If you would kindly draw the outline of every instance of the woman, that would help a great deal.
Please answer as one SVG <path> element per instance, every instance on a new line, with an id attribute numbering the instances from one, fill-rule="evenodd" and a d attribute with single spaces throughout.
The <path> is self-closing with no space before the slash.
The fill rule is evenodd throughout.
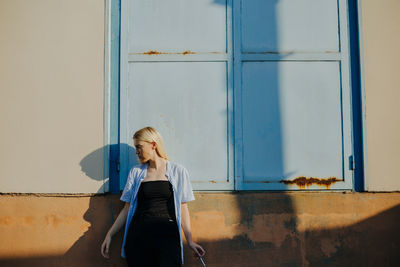
<path id="1" fill-rule="evenodd" d="M 197 256 L 202 257 L 205 253 L 204 249 L 192 240 L 188 207 L 187 202 L 194 200 L 194 197 L 187 170 L 182 166 L 169 160 L 164 149 L 163 141 L 161 136 L 153 127 L 146 127 L 134 133 L 133 140 L 140 165 L 135 166 L 130 170 L 126 184 L 121 197 L 122 201 L 126 202 L 115 222 L 109 230 L 101 247 L 101 253 L 105 258 L 109 258 L 109 249 L 113 235 L 119 231 L 125 222 L 125 231 L 122 248 L 122 257 L 126 258 L 129 266 L 164 266 L 168 267 L 179 266 L 183 263 L 183 257 L 182 238 L 180 228 L 182 228 L 189 246 Z"/>

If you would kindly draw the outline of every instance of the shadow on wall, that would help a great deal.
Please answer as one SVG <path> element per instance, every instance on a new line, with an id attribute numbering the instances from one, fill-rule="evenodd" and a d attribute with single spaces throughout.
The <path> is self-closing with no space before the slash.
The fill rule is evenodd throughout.
<path id="1" fill-rule="evenodd" d="M 81 171 L 83 172 L 90 178 L 97 181 L 104 181 L 103 185 L 98 189 L 96 193 L 106 193 L 110 191 L 105 189 L 107 188 L 106 183 L 108 183 L 109 179 L 108 175 L 106 176 L 102 167 L 104 164 L 104 155 L 109 150 L 111 159 L 115 159 L 119 157 L 119 155 L 112 155 L 113 153 L 117 153 L 120 151 L 117 149 L 118 145 L 107 145 L 92 152 L 83 158 L 80 162 Z M 139 164 L 139 162 L 136 156 L 136 150 L 131 145 L 125 144 L 120 144 L 121 149 L 125 149 L 129 155 L 128 170 L 133 166 Z M 109 168 L 117 169 L 116 162 L 111 161 Z M 118 177 L 114 178 L 118 180 Z"/>
<path id="2" fill-rule="evenodd" d="M 201 227 L 206 228 L 210 236 L 199 237 L 206 240 L 211 237 L 216 237 L 214 241 L 208 241 L 198 242 L 208 251 L 205 260 L 208 266 L 400 266 L 400 233 L 397 228 L 400 220 L 400 204 L 365 220 L 353 224 L 347 227 L 340 227 L 329 229 L 311 230 L 299 231 L 297 216 L 292 209 L 291 197 L 281 193 L 238 193 L 219 200 L 220 196 L 203 194 L 196 194 L 198 201 L 191 203 L 193 231 L 197 232 L 201 231 Z M 100 253 L 100 245 L 107 230 L 124 204 L 118 200 L 118 194 L 109 196 L 95 196 L 91 198 L 89 208 L 83 218 L 91 224 L 90 228 L 77 240 L 65 254 L 25 257 L 0 257 L 0 266 L 58 266 L 63 267 L 82 266 L 126 266 L 125 262 L 120 256 L 122 241 L 122 231 L 114 237 L 111 249 L 111 260 L 103 259 Z M 185 245 L 185 266 L 201 266 L 199 262 L 193 258 L 190 249 Z M 244 210 L 230 210 L 234 198 Z M 325 220 L 329 220 L 329 209 L 327 215 L 321 214 Z M 321 222 L 317 227 L 325 224 Z"/>
<path id="3" fill-rule="evenodd" d="M 90 202 L 88 210 L 83 215 L 84 220 L 90 224 L 89 228 L 82 235 L 65 253 L 33 256 L 27 257 L 14 257 L 0 256 L 0 266 L 10 266 L 17 267 L 24 266 L 31 267 L 35 266 L 46 267 L 51 266 L 60 267 L 113 266 L 126 266 L 124 259 L 120 257 L 122 241 L 122 231 L 118 232 L 113 239 L 110 256 L 111 260 L 104 259 L 100 253 L 100 247 L 106 233 L 116 218 L 124 204 L 119 199 L 119 195 L 90 196 Z M 67 223 L 61 223 L 64 214 L 61 210 L 58 215 L 60 219 L 60 223 L 57 225 L 56 234 L 53 238 L 60 239 L 71 229 Z M 35 241 L 30 240 L 28 235 L 27 240 L 14 240 L 9 242 L 15 242 L 28 243 L 34 245 Z M 65 246 L 65 241 L 60 240 L 59 243 Z M 86 202 L 77 200 L 80 205 Z M 66 202 L 70 201 L 70 198 L 65 198 Z M 32 231 L 38 231 L 36 226 Z M 38 242 L 46 242 L 46 240 L 41 240 Z M 79 224 L 82 222 L 79 219 Z"/>
<path id="4" fill-rule="evenodd" d="M 400 219 L 400 204 L 394 207 L 382 212 L 377 215 L 348 227 L 329 229 L 322 229 L 318 231 L 308 231 L 304 232 L 305 240 L 305 250 L 310 253 L 306 253 L 306 259 L 310 266 L 400 266 L 400 233 L 396 228 Z"/>
<path id="5" fill-rule="evenodd" d="M 324 229 L 324 225 L 328 224 L 330 220 L 342 219 L 347 215 L 341 214 L 330 214 L 329 210 L 320 215 L 320 221 L 308 227 L 319 230 L 299 230 L 299 218 L 301 214 L 294 213 L 292 209 L 292 201 L 289 196 L 281 193 L 259 194 L 245 193 L 236 195 L 237 202 L 243 207 L 245 212 L 240 217 L 240 224 L 235 226 L 235 222 L 225 221 L 226 225 L 235 228 L 237 234 L 230 238 L 219 239 L 213 242 L 201 242 L 207 251 L 206 263 L 210 266 L 318 266 L 400 266 L 400 233 L 397 229 L 400 216 L 400 204 L 367 219 L 344 227 L 335 227 L 328 229 Z M 199 266 L 195 259 L 186 256 L 188 266 Z M 218 209 L 218 205 L 214 207 L 198 207 L 205 204 L 198 203 L 194 209 Z M 185 255 L 190 255 L 190 249 L 185 246 Z M 204 227 L 217 226 L 219 225 L 211 223 Z M 303 214 L 308 217 L 312 214 Z M 195 223 L 198 218 L 194 218 Z"/>
<path id="6" fill-rule="evenodd" d="M 207 252 L 205 259 L 208 266 L 400 266 L 400 236 L 397 224 L 400 220 L 400 205 L 385 211 L 363 221 L 344 227 L 316 230 L 299 230 L 299 215 L 294 208 L 292 196 L 284 193 L 259 193 L 241 192 L 231 194 L 226 198 L 204 193 L 195 194 L 197 201 L 189 204 L 191 212 L 193 232 L 203 232 L 197 236 Z M 63 254 L 29 257 L 0 257 L 0 266 L 78 266 L 126 266 L 125 261 L 120 257 L 123 229 L 113 239 L 111 250 L 111 260 L 104 259 L 100 254 L 100 246 L 107 231 L 114 221 L 123 205 L 118 195 L 91 196 L 89 208 L 82 217 L 92 226 Z M 251 88 L 253 79 L 244 80 L 244 85 L 252 89 L 254 94 L 245 92 L 243 109 L 244 119 L 244 129 L 249 130 L 246 141 L 253 142 L 250 132 L 265 136 L 257 126 L 262 122 L 267 122 L 275 132 L 275 136 L 269 136 L 268 146 L 274 158 L 263 160 L 271 165 L 266 167 L 275 170 L 277 176 L 283 175 L 283 151 L 279 91 L 278 64 L 269 64 L 267 82 L 262 75 L 256 77 L 258 87 Z M 117 151 L 114 146 L 107 146 L 94 151 L 81 160 L 80 165 L 83 172 L 92 179 L 99 181 L 107 179 L 102 169 L 104 152 L 110 150 L 112 154 Z M 269 26 L 272 31 L 268 36 L 271 48 L 278 47 L 274 1 L 270 1 L 268 10 Z M 191 256 L 192 252 L 185 246 L 185 266 L 201 266 L 199 262 Z M 252 101 L 266 99 L 268 104 L 259 105 L 260 109 L 252 110 Z M 258 121 L 248 119 L 260 114 L 269 114 L 269 118 L 262 118 Z M 123 144 L 131 156 L 136 152 L 131 145 Z M 215 4 L 226 5 L 226 1 L 214 0 Z M 97 193 L 105 193 L 105 188 L 101 187 Z M 245 158 L 245 162 L 252 162 L 252 158 Z M 254 33 L 251 37 L 257 39 L 258 34 Z M 317 226 L 323 226 L 325 222 L 319 222 Z M 130 162 L 128 166 L 133 166 L 136 162 Z M 331 217 L 325 216 L 326 221 Z"/>
<path id="7" fill-rule="evenodd" d="M 122 230 L 113 237 L 112 246 L 110 254 L 110 260 L 104 259 L 100 252 L 100 247 L 108 230 L 116 219 L 120 211 L 123 207 L 124 203 L 119 200 L 119 195 L 110 195 L 106 196 L 97 196 L 91 197 L 89 208 L 85 213 L 83 217 L 91 225 L 89 228 L 71 247 L 62 257 L 62 266 L 125 266 L 125 260 L 120 256 L 123 234 Z"/>

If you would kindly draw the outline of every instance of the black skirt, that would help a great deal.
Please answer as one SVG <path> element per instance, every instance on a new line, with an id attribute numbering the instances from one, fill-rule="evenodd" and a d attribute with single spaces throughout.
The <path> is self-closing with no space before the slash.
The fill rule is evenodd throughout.
<path id="1" fill-rule="evenodd" d="M 181 266 L 181 250 L 179 233 L 176 221 L 166 218 L 134 218 L 131 223 L 128 230 L 125 248 L 126 259 L 129 267 L 168 267 Z"/>

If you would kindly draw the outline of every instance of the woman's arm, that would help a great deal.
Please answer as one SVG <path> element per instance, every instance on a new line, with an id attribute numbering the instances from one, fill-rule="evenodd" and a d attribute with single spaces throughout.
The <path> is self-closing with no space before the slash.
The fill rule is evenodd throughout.
<path id="1" fill-rule="evenodd" d="M 182 224 L 182 228 L 185 235 L 186 240 L 189 246 L 195 253 L 197 255 L 201 257 L 205 255 L 205 252 L 203 248 L 199 245 L 194 242 L 193 243 L 191 232 L 190 220 L 189 211 L 187 205 L 187 203 L 183 203 L 181 204 Z"/>
<path id="2" fill-rule="evenodd" d="M 126 202 L 123 209 L 122 209 L 114 223 L 107 233 L 105 238 L 101 246 L 101 253 L 105 258 L 109 258 L 109 249 L 111 242 L 112 238 L 116 232 L 117 233 L 120 230 L 125 223 L 128 214 L 130 203 Z"/>

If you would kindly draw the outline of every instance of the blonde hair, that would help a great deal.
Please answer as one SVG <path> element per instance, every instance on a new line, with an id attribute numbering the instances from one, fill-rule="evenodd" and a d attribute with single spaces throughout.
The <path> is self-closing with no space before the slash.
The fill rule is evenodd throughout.
<path id="1" fill-rule="evenodd" d="M 169 160 L 169 159 L 165 151 L 164 146 L 163 139 L 161 135 L 157 130 L 152 127 L 149 126 L 141 129 L 135 132 L 132 138 L 138 140 L 136 141 L 141 141 L 150 142 L 148 143 L 156 142 L 157 144 L 156 151 L 158 155 L 159 156 L 167 160 Z"/>

